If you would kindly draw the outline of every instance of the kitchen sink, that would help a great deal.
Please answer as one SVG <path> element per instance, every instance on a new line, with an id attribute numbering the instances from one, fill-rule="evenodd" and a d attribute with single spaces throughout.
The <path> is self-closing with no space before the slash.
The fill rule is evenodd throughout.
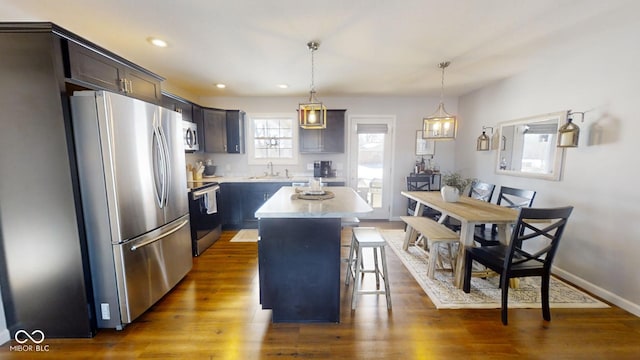
<path id="1" fill-rule="evenodd" d="M 254 176 L 248 177 L 248 179 L 253 180 L 267 180 L 271 179 L 276 180 L 287 180 L 291 178 L 289 177 L 278 175 L 263 175 L 261 176 Z"/>

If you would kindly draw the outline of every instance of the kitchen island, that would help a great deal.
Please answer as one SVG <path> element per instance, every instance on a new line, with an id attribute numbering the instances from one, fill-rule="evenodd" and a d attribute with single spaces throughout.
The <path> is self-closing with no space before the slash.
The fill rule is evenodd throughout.
<path id="1" fill-rule="evenodd" d="M 370 206 L 349 187 L 331 187 L 326 190 L 335 196 L 329 199 L 305 200 L 296 198 L 296 189 L 287 185 L 276 192 L 255 214 L 259 221 L 259 240 L 258 244 L 260 283 L 260 300 L 263 309 L 272 309 L 272 322 L 339 322 L 340 314 L 340 255 L 341 219 L 347 217 L 361 216 L 372 211 Z"/>

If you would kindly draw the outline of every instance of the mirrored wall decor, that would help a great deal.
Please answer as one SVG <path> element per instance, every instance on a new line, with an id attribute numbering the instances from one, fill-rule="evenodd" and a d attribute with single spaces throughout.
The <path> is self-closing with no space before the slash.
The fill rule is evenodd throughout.
<path id="1" fill-rule="evenodd" d="M 558 132 L 559 127 L 566 122 L 567 110 L 525 118 L 500 123 L 498 128 L 499 138 L 501 142 L 496 161 L 496 173 L 506 175 L 520 176 L 559 181 L 561 175 L 564 149 L 556 147 Z"/>

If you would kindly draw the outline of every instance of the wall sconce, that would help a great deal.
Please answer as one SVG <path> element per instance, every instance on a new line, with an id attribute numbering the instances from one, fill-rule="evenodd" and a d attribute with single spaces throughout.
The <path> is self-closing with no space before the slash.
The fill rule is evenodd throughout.
<path id="1" fill-rule="evenodd" d="M 450 62 L 441 62 L 438 66 L 442 69 L 440 102 L 436 111 L 431 115 L 423 119 L 423 138 L 431 140 L 450 140 L 455 139 L 457 127 L 456 116 L 446 112 L 443 101 L 444 83 L 444 74 L 445 68 L 449 66 Z"/>
<path id="2" fill-rule="evenodd" d="M 584 122 L 584 112 L 572 112 L 570 109 L 567 113 L 567 122 L 559 128 L 558 132 L 558 136 L 557 147 L 563 148 L 570 147 L 578 147 L 579 133 L 580 129 L 577 125 L 573 123 L 573 118 L 571 117 L 575 114 L 581 114 L 581 122 Z"/>
<path id="3" fill-rule="evenodd" d="M 487 151 L 491 149 L 491 138 L 493 135 L 493 127 L 489 127 L 483 126 L 482 129 L 483 130 L 481 135 L 477 138 L 477 146 L 476 150 L 479 151 Z M 491 131 L 491 135 L 492 135 L 490 138 L 486 133 L 485 129 L 490 129 Z"/>

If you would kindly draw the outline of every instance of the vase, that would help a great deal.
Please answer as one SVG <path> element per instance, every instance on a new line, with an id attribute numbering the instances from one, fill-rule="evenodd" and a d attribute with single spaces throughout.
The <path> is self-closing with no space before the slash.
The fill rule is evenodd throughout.
<path id="1" fill-rule="evenodd" d="M 441 193 L 442 197 L 445 202 L 456 202 L 458 201 L 460 197 L 460 193 L 458 189 L 454 187 L 445 185 L 441 189 Z"/>

